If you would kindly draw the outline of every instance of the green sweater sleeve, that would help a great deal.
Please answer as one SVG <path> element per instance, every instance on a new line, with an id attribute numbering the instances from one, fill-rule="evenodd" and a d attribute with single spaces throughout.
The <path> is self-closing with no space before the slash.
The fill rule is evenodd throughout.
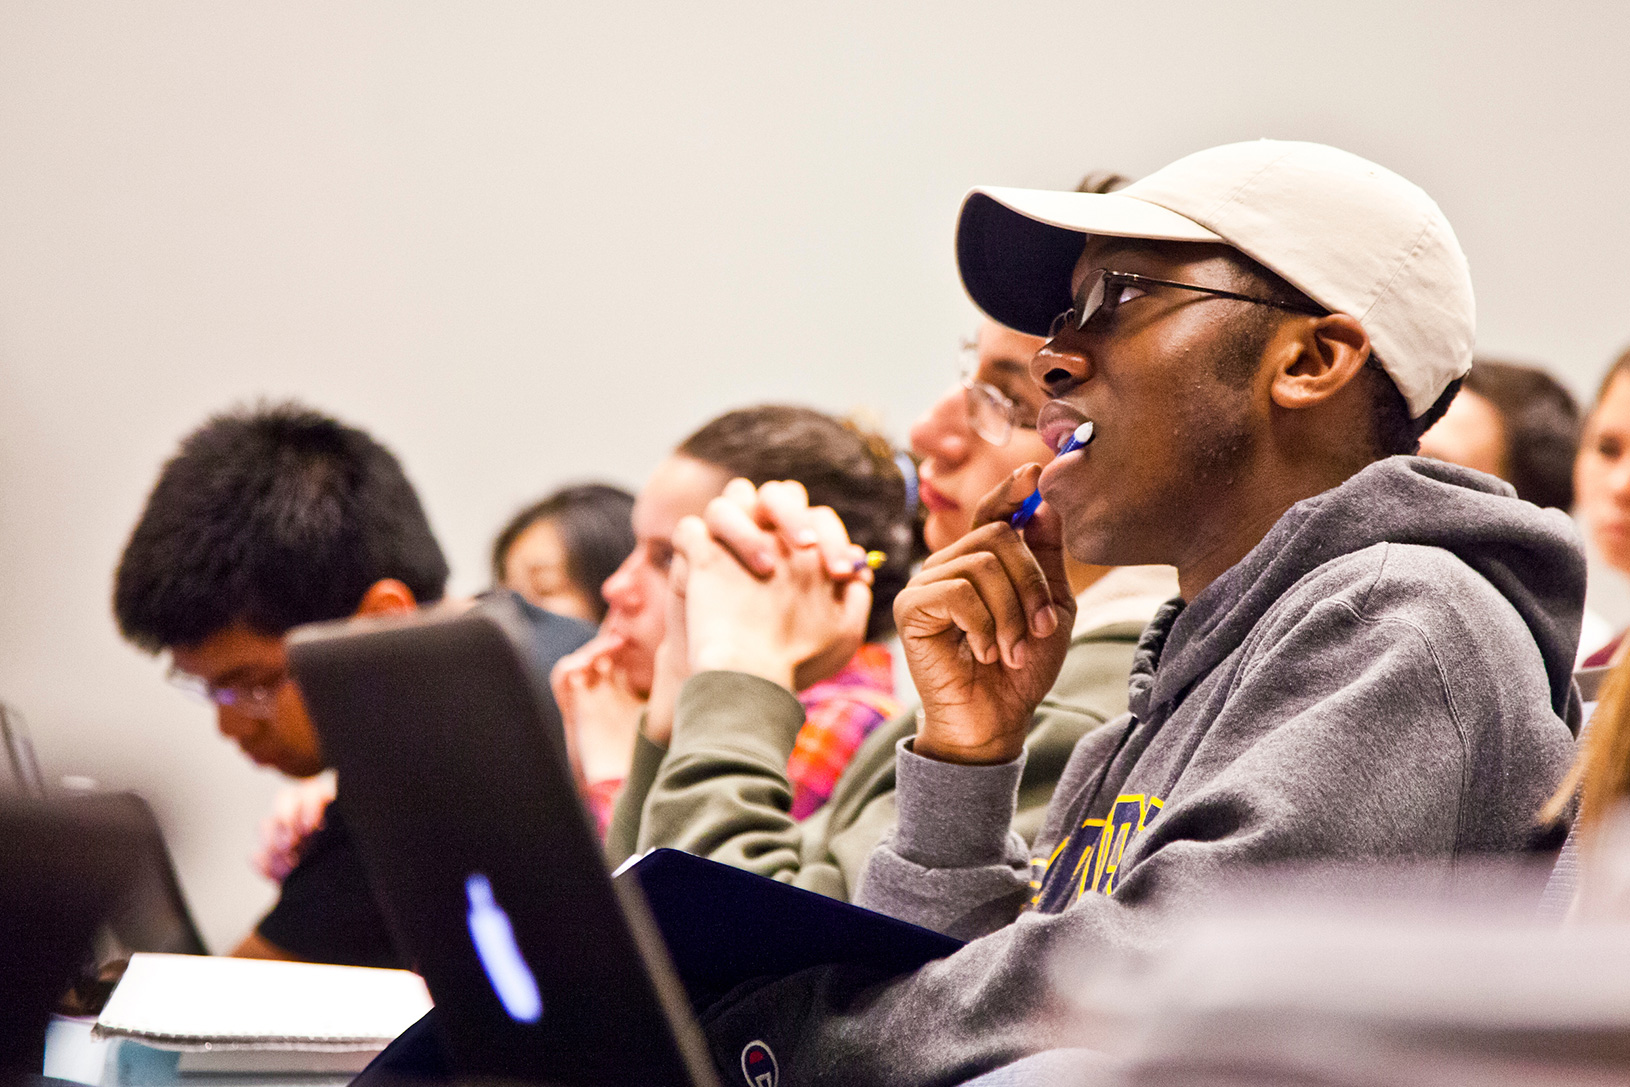
<path id="1" fill-rule="evenodd" d="M 827 821 L 821 814 L 801 823 L 791 817 L 792 788 L 784 772 L 797 734 L 805 719 L 802 706 L 791 693 L 774 683 L 736 672 L 703 672 L 686 681 L 677 704 L 673 742 L 644 801 L 635 847 L 639 851 L 661 847 L 676 848 L 838 897 L 845 897 L 842 876 L 831 864 L 804 865 L 805 838 L 820 839 L 823 835 L 811 832 Z"/>
<path id="2" fill-rule="evenodd" d="M 678 848 L 844 900 L 851 899 L 868 856 L 895 823 L 895 750 L 899 740 L 915 733 L 914 711 L 878 726 L 856 752 L 826 805 L 801 824 L 790 816 L 792 790 L 784 770 L 804 714 L 795 697 L 774 683 L 740 673 L 708 672 L 687 681 L 677 706 L 674 745 L 667 753 L 643 740 L 612 824 L 608 846 L 615 864 L 637 851 L 666 846 Z M 1080 637 L 1072 645 L 1056 683 L 1033 717 L 1013 828 L 1032 845 L 1057 781 L 1078 738 L 1125 710 L 1131 659 L 1140 625 L 1130 624 Z M 619 833 L 628 844 L 618 853 Z"/>
<path id="3" fill-rule="evenodd" d="M 631 768 L 618 795 L 606 836 L 605 847 L 608 862 L 613 869 L 619 866 L 637 851 L 637 840 L 644 803 L 656 779 L 666 750 L 644 736 L 642 715 L 641 728 L 637 733 Z"/>

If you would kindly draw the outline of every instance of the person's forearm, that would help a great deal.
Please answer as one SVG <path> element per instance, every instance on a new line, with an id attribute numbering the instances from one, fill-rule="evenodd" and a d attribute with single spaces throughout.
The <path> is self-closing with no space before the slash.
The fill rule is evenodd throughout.
<path id="1" fill-rule="evenodd" d="M 673 743 L 647 799 L 636 845 L 639 850 L 662 847 L 678 848 L 766 875 L 780 875 L 799 864 L 801 834 L 790 814 L 791 788 L 784 772 L 803 715 L 803 709 L 787 690 L 741 673 L 705 672 L 691 678 L 680 692 Z"/>

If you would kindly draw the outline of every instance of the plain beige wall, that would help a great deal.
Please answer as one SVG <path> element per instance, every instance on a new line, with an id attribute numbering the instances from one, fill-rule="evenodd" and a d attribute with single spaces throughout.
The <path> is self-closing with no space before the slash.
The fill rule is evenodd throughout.
<path id="1" fill-rule="evenodd" d="M 0 693 L 30 718 L 46 769 L 143 789 L 161 813 L 209 939 L 222 948 L 248 927 L 271 894 L 244 860 L 275 783 L 213 734 L 209 716 L 160 682 L 160 665 L 121 644 L 107 614 L 110 571 L 160 462 L 207 412 L 255 396 L 297 396 L 365 425 L 397 450 L 421 489 L 464 591 L 483 586 L 486 542 L 511 509 L 564 480 L 596 475 L 631 484 L 684 432 L 724 407 L 770 398 L 874 409 L 897 435 L 953 374 L 955 340 L 974 323 L 951 266 L 951 227 L 960 192 L 977 181 L 1067 188 L 1089 167 L 1145 172 L 1195 148 L 1264 135 L 1327 141 L 1379 160 L 1428 188 L 1454 221 L 1475 268 L 1485 349 L 1546 362 L 1582 391 L 1630 334 L 1623 253 L 1630 224 L 1624 5 L 1204 3 L 639 4 L 3 1 L 0 32 Z"/>

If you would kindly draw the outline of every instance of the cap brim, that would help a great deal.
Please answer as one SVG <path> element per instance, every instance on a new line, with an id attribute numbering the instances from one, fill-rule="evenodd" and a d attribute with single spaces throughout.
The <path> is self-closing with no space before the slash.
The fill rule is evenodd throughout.
<path id="1" fill-rule="evenodd" d="M 1188 218 L 1154 204 L 1119 193 L 1099 194 L 989 187 L 972 189 L 964 200 L 959 217 L 956 242 L 958 265 L 964 288 L 978 308 L 998 323 L 1033 336 L 1045 336 L 1054 318 L 1071 306 L 1070 279 L 1087 234 L 1180 241 L 1219 242 L 1222 238 Z"/>

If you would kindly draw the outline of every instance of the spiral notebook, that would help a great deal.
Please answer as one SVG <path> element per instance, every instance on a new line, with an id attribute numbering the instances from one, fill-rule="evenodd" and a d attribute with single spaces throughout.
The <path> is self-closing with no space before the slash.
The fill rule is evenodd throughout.
<path id="1" fill-rule="evenodd" d="M 98 1019 L 92 1034 L 104 1038 L 126 1038 L 154 1048 L 184 1051 L 189 1067 L 201 1065 L 196 1053 L 210 1055 L 203 1063 L 215 1071 L 337 1070 L 364 1062 L 429 1010 L 432 1002 L 423 980 L 408 971 L 192 955 L 136 954 Z M 320 1059 L 275 1054 L 329 1054 Z"/>

